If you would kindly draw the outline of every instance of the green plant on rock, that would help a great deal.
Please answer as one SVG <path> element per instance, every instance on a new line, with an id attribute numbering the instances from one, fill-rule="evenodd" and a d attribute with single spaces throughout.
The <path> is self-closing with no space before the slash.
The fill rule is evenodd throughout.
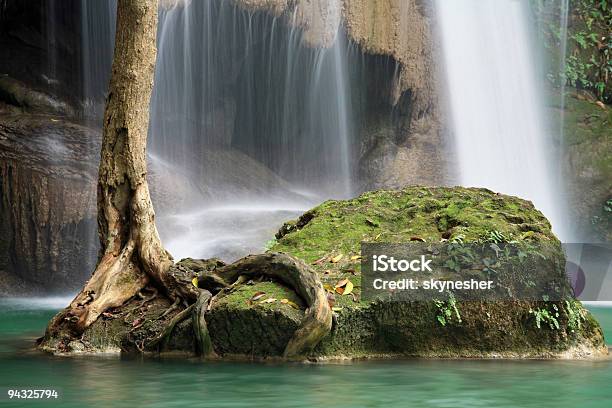
<path id="1" fill-rule="evenodd" d="M 449 292 L 448 300 L 444 301 L 436 299 L 434 299 L 434 303 L 438 310 L 438 314 L 436 316 L 438 322 L 444 327 L 453 320 L 453 315 L 458 323 L 462 322 L 461 316 L 458 307 L 457 301 L 452 292 Z"/>
<path id="2" fill-rule="evenodd" d="M 499 231 L 495 230 L 491 231 L 488 231 L 486 235 L 480 240 L 485 243 L 493 243 L 497 244 L 509 242 L 509 240 L 505 235 L 505 234 Z"/>
<path id="3" fill-rule="evenodd" d="M 471 245 L 465 245 L 461 242 L 457 241 L 453 241 L 447 245 L 446 249 L 448 257 L 444 264 L 445 267 L 458 273 L 463 269 L 474 264 L 476 260 L 476 256 L 473 251 Z"/>
<path id="4" fill-rule="evenodd" d="M 581 330 L 582 326 L 582 322 L 586 320 L 586 310 L 582 306 L 580 302 L 572 299 L 573 300 L 565 300 L 565 310 L 567 314 L 568 320 L 567 327 L 569 332 L 573 333 Z"/>
<path id="5" fill-rule="evenodd" d="M 539 330 L 542 326 L 542 323 L 547 323 L 551 330 L 556 330 L 560 329 L 560 325 L 558 320 L 559 316 L 559 312 L 557 304 L 552 304 L 554 311 L 555 312 L 551 312 L 545 308 L 534 309 L 530 309 L 529 313 L 535 316 L 535 320 L 536 326 Z"/>
<path id="6" fill-rule="evenodd" d="M 603 208 L 604 212 L 608 213 L 612 213 L 612 199 L 608 199 L 604 205 Z"/>
<path id="7" fill-rule="evenodd" d="M 592 215 L 590 220 L 592 225 L 599 230 L 605 231 L 609 231 L 610 226 L 612 222 L 612 199 L 609 199 L 602 205 L 601 210 L 598 214 Z"/>
<path id="8" fill-rule="evenodd" d="M 272 240 L 268 240 L 264 245 L 264 250 L 267 251 L 271 250 L 277 243 L 277 240 L 275 239 L 270 239 Z"/>

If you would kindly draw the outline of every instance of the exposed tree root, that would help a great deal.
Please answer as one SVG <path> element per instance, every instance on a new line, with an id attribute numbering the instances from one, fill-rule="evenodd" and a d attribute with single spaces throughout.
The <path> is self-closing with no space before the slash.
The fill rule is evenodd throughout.
<path id="1" fill-rule="evenodd" d="M 175 326 L 182 321 L 191 316 L 191 313 L 195 306 L 193 303 L 192 305 L 183 310 L 170 319 L 168 323 L 160 333 L 145 345 L 146 348 L 149 349 L 153 348 L 159 345 L 159 348 L 162 349 L 167 342 Z"/>
<path id="2" fill-rule="evenodd" d="M 325 292 L 317 274 L 303 262 L 286 254 L 278 253 L 268 253 L 266 254 L 248 256 L 232 264 L 218 269 L 214 272 L 228 282 L 243 281 L 245 276 L 252 279 L 263 275 L 276 279 L 292 287 L 296 292 L 306 303 L 308 307 L 301 325 L 291 338 L 284 351 L 284 357 L 289 358 L 299 357 L 315 347 L 330 331 L 332 326 L 332 312 L 328 304 Z"/>
<path id="3" fill-rule="evenodd" d="M 206 321 L 205 316 L 209 303 L 212 298 L 212 294 L 206 290 L 202 290 L 198 299 L 194 306 L 192 313 L 192 322 L 195 335 L 197 352 L 204 357 L 209 357 L 214 356 L 214 352 Z"/>
<path id="4" fill-rule="evenodd" d="M 178 308 L 180 303 L 180 299 L 178 298 L 176 298 L 173 304 L 166 310 L 162 313 L 162 315 L 157 319 L 161 319 L 164 318 L 168 315 L 170 314 Z"/>

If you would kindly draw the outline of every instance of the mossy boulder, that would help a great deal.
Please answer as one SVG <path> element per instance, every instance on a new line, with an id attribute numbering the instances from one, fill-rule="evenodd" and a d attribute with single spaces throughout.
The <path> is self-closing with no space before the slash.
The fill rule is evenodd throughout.
<path id="1" fill-rule="evenodd" d="M 265 356 L 281 354 L 294 332 L 299 326 L 304 316 L 304 303 L 291 289 L 279 283 L 263 281 L 244 285 L 240 287 L 229 296 L 221 297 L 214 305 L 214 312 L 206 319 L 216 352 L 221 355 L 232 354 L 251 356 Z"/>
<path id="2" fill-rule="evenodd" d="M 402 243 L 414 240 L 436 243 L 460 237 L 464 242 L 480 242 L 494 235 L 509 241 L 537 243 L 547 248 L 557 266 L 565 264 L 560 243 L 552 233 L 549 222 L 530 202 L 514 197 L 497 194 L 486 189 L 410 187 L 400 191 L 368 192 L 352 200 L 328 201 L 283 226 L 278 233 L 276 242 L 269 251 L 287 253 L 303 260 L 315 270 L 326 287 L 333 291 L 338 282 L 347 279 L 354 285 L 350 294 L 334 296 L 335 315 L 332 330 L 308 356 L 315 359 L 404 356 L 425 357 L 503 357 L 518 358 L 591 357 L 608 353 L 598 324 L 577 301 L 570 299 L 554 302 L 509 301 L 497 302 L 469 301 L 457 303 L 365 301 L 361 299 L 360 246 L 362 242 Z M 218 355 L 268 356 L 281 355 L 284 346 L 297 326 L 304 307 L 290 290 L 275 282 L 250 283 L 221 297 L 207 315 L 212 342 Z M 291 303 L 251 301 L 259 291 L 275 299 L 291 299 Z M 563 268 L 554 267 L 551 273 L 564 274 Z M 443 325 L 439 316 L 445 317 Z"/>

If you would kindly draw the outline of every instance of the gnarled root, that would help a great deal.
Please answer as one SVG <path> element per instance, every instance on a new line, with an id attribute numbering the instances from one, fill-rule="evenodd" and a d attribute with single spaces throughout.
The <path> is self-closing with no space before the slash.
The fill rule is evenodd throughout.
<path id="1" fill-rule="evenodd" d="M 195 304 L 192 305 L 183 310 L 175 315 L 168 323 L 160 333 L 147 344 L 145 348 L 150 349 L 159 345 L 161 350 L 165 345 L 173 330 L 176 325 L 190 316 L 194 308 Z"/>
<path id="2" fill-rule="evenodd" d="M 205 318 L 205 314 L 213 295 L 208 290 L 202 290 L 200 295 L 193 308 L 192 313 L 192 322 L 195 335 L 197 352 L 204 357 L 211 357 L 215 355 L 213 348 L 207 325 Z"/>
<path id="3" fill-rule="evenodd" d="M 318 275 L 302 261 L 286 254 L 280 253 L 267 253 L 259 255 L 250 255 L 232 264 L 219 268 L 214 272 L 228 282 L 233 282 L 242 276 L 254 278 L 262 275 L 276 279 L 293 288 L 296 292 L 307 304 L 305 316 L 300 326 L 295 332 L 284 350 L 284 358 L 296 358 L 311 350 L 331 331 L 332 323 L 332 312 L 329 307 L 324 289 Z"/>

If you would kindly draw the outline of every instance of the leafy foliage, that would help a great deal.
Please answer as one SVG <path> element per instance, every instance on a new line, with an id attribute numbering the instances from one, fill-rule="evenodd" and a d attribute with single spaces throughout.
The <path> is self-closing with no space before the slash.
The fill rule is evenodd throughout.
<path id="1" fill-rule="evenodd" d="M 554 311 L 552 312 L 545 308 L 534 309 L 530 309 L 529 313 L 535 316 L 535 320 L 536 326 L 539 330 L 542 326 L 542 323 L 546 323 L 551 330 L 558 330 L 560 327 L 558 319 L 559 317 L 559 312 L 557 304 L 552 304 Z"/>
<path id="2" fill-rule="evenodd" d="M 569 332 L 573 333 L 580 330 L 582 328 L 582 324 L 586 319 L 586 310 L 582 306 L 579 301 L 575 300 L 565 300 L 565 309 L 568 317 L 568 321 L 567 326 Z"/>
<path id="3" fill-rule="evenodd" d="M 458 324 L 462 322 L 461 316 L 458 308 L 456 299 L 451 291 L 447 301 L 435 300 L 434 299 L 434 303 L 438 310 L 436 317 L 439 323 L 443 326 L 445 326 L 453 320 L 453 318 L 457 320 Z"/>
<path id="4" fill-rule="evenodd" d="M 557 85 L 566 84 L 573 87 L 590 91 L 600 100 L 608 103 L 612 103 L 612 28 L 612 3 L 607 0 L 570 0 L 569 4 L 566 58 L 564 69 L 560 69 L 564 33 L 561 25 L 563 13 L 563 2 L 550 0 L 531 0 L 531 5 L 542 35 L 545 46 L 553 56 L 553 60 L 557 60 L 558 64 L 552 64 L 547 76 L 550 81 Z"/>

